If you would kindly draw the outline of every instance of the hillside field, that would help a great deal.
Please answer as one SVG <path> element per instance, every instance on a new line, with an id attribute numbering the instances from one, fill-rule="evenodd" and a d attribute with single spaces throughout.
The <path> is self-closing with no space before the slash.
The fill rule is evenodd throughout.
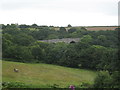
<path id="1" fill-rule="evenodd" d="M 115 30 L 115 29 L 119 27 L 117 26 L 83 26 L 84 27 L 88 30 L 86 31 L 100 31 L 100 30 L 104 31 L 109 30 Z M 68 31 L 70 28 L 74 28 L 78 29 L 82 27 L 82 26 L 74 26 L 72 27 L 66 27 L 64 28 Z M 54 29 L 58 31 L 60 28 L 61 27 L 55 27 L 52 29 Z"/>
<path id="2" fill-rule="evenodd" d="M 91 85 L 92 85 L 97 74 L 98 73 L 93 71 L 81 69 L 69 68 L 55 65 L 45 64 L 33 64 L 14 62 L 7 61 L 3 61 L 2 64 L 2 76 L 3 82 L 21 82 L 26 84 L 29 85 L 34 88 L 34 87 L 43 88 L 48 88 L 53 85 L 55 84 L 59 85 L 59 87 L 63 88 L 67 88 L 68 86 L 72 84 L 76 86 L 78 86 L 82 84 L 83 83 L 87 83 Z M 19 72 L 14 72 L 13 69 L 15 68 L 19 69 Z"/>

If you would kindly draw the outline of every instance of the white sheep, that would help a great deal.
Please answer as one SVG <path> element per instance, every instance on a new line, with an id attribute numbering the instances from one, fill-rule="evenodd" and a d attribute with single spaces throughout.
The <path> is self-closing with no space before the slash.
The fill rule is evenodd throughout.
<path id="1" fill-rule="evenodd" d="M 15 68 L 14 67 L 14 72 L 19 72 L 19 70 Z"/>

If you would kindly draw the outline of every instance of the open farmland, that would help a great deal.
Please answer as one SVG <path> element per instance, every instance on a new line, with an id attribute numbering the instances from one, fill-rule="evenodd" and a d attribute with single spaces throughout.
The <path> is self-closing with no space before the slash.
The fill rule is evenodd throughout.
<path id="1" fill-rule="evenodd" d="M 110 26 L 106 27 L 108 26 L 104 27 L 87 27 L 85 28 L 89 31 L 93 31 L 106 30 L 115 30 L 117 27 L 118 26 L 114 27 L 115 26 L 111 27 L 113 26 L 108 27 Z"/>

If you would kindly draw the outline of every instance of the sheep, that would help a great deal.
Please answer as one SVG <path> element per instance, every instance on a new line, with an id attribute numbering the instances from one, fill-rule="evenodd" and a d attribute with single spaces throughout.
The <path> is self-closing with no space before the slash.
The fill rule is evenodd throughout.
<path id="1" fill-rule="evenodd" d="M 14 67 L 14 72 L 19 72 L 19 70 L 15 68 Z"/>

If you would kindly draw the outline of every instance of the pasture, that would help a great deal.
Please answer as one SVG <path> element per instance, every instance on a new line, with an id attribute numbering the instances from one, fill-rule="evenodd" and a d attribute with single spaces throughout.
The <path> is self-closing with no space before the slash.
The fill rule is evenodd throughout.
<path id="1" fill-rule="evenodd" d="M 53 85 L 58 85 L 58 87 L 63 88 L 68 88 L 68 86 L 72 84 L 79 87 L 81 85 L 84 83 L 86 83 L 90 85 L 91 85 L 95 82 L 94 81 L 95 76 L 96 78 L 97 72 L 88 70 L 82 69 L 69 68 L 55 65 L 45 64 L 35 64 L 25 63 L 13 62 L 7 61 L 3 61 L 2 64 L 2 78 L 3 82 L 19 82 L 24 83 L 28 85 L 30 85 L 30 87 L 44 88 L 48 88 L 52 86 Z M 14 72 L 14 68 L 16 68 L 20 71 L 18 72 Z"/>
<path id="2" fill-rule="evenodd" d="M 115 26 L 83 26 L 84 27 L 88 30 L 86 31 L 98 31 L 102 30 L 103 31 L 110 30 L 114 30 L 119 27 Z M 66 27 L 64 28 L 68 31 L 70 28 L 74 28 L 78 29 L 82 27 L 82 26 L 74 26 L 72 27 Z M 59 27 L 54 27 L 53 29 L 57 30 L 57 31 L 61 28 Z"/>

